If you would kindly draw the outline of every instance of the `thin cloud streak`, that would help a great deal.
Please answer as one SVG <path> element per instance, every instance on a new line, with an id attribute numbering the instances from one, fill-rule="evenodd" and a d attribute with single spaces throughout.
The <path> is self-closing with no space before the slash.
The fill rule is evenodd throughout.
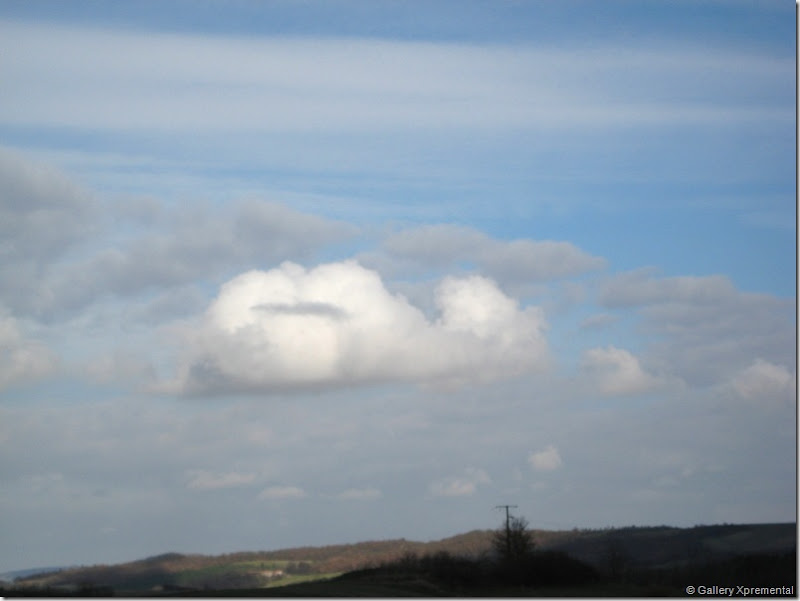
<path id="1" fill-rule="evenodd" d="M 667 49 L 663 52 L 642 49 L 628 53 L 593 48 L 591 54 L 530 46 L 475 45 L 348 38 L 288 38 L 256 39 L 172 34 L 148 34 L 25 24 L 0 21 L 0 37 L 18 58 L 6 72 L 10 95 L 0 115 L 3 124 L 126 130 L 175 131 L 343 132 L 462 129 L 568 129 L 619 126 L 711 125 L 791 123 L 791 108 L 754 103 L 738 81 L 764 89 L 778 88 L 794 67 L 770 57 L 738 56 L 729 49 Z M 692 85 L 694 98 L 682 98 L 675 92 Z M 583 92 L 588 80 L 595 92 L 590 104 Z M 699 80 L 704 94 L 697 95 Z"/>

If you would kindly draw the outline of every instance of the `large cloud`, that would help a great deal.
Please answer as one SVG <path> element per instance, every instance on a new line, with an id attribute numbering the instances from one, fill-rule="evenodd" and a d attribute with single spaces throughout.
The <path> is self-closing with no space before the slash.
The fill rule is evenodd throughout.
<path id="1" fill-rule="evenodd" d="M 505 295 L 493 281 L 483 277 L 445 278 L 436 289 L 437 320 L 430 321 L 403 296 L 389 293 L 378 274 L 352 261 L 324 264 L 309 270 L 289 261 L 270 271 L 248 271 L 225 284 L 196 329 L 186 334 L 188 354 L 175 385 L 182 393 L 256 392 L 385 381 L 413 381 L 449 386 L 471 381 L 485 381 L 542 369 L 547 363 L 546 325 L 541 310 L 535 307 L 520 308 L 515 300 Z"/>

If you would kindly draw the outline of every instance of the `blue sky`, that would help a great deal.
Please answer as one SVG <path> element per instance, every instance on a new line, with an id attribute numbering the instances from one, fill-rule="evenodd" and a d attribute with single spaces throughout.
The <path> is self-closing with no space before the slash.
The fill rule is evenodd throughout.
<path id="1" fill-rule="evenodd" d="M 796 384 L 795 19 L 792 5 L 776 2 L 574 2 L 4 2 L 0 8 L 0 62 L 5 89 L 0 106 L 1 245 L 0 250 L 0 439 L 2 471 L 0 568 L 119 561 L 172 550 L 211 553 L 394 537 L 430 539 L 497 524 L 494 505 L 513 502 L 535 527 L 788 521 L 796 514 Z"/>

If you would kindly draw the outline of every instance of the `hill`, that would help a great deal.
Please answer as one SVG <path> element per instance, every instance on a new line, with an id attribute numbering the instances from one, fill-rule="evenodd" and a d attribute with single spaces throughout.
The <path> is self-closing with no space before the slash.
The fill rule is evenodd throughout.
<path id="1" fill-rule="evenodd" d="M 298 596 L 322 596 L 319 591 L 334 585 L 334 579 L 343 574 L 361 570 L 361 578 L 346 578 L 346 585 L 355 597 L 355 589 L 373 590 L 373 596 L 388 596 L 375 591 L 390 589 L 402 596 L 402 590 L 427 592 L 430 597 L 440 584 L 427 579 L 405 580 L 401 586 L 392 570 L 375 571 L 378 566 L 398 565 L 410 557 L 441 556 L 486 560 L 490 553 L 492 530 L 476 530 L 437 541 L 420 542 L 401 539 L 315 547 L 302 547 L 271 551 L 242 552 L 215 556 L 169 553 L 119 565 L 101 565 L 66 569 L 53 573 L 26 576 L 15 580 L 14 588 L 54 592 L 111 593 L 130 595 L 179 594 L 186 591 L 195 594 L 225 590 L 263 596 L 269 594 L 273 587 L 281 587 L 281 594 L 290 595 L 289 585 L 298 585 Z M 702 566 L 719 565 L 741 558 L 787 556 L 796 554 L 797 524 L 703 525 L 692 528 L 656 527 L 635 527 L 597 530 L 531 531 L 538 550 L 551 553 L 550 557 L 568 557 L 615 581 L 632 581 L 637 575 L 672 574 Z M 311 581 L 328 580 L 327 584 Z"/>
<path id="2" fill-rule="evenodd" d="M 51 567 L 42 567 L 30 569 L 17 570 L 3 573 L 0 573 L 0 581 L 11 582 L 17 579 L 21 579 L 30 576 L 39 574 L 39 575 L 53 572 L 57 572 L 70 568 L 67 566 L 53 566 Z"/>

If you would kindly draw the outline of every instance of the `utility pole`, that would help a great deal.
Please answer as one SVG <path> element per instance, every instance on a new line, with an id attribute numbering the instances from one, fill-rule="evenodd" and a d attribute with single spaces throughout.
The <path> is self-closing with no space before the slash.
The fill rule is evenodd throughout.
<path id="1" fill-rule="evenodd" d="M 506 539 L 507 557 L 511 558 L 511 545 L 510 522 L 510 508 L 516 508 L 519 506 L 513 505 L 499 505 L 495 507 L 498 509 L 504 508 L 506 513 Z"/>

